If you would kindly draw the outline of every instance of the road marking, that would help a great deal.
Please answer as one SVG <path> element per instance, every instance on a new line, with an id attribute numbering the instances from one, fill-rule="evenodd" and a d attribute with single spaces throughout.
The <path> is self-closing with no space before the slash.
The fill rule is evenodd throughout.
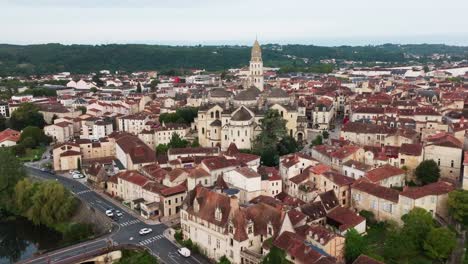
<path id="1" fill-rule="evenodd" d="M 122 226 L 123 227 L 139 223 L 140 221 L 138 219 L 134 219 L 134 220 L 127 221 L 119 224 Z"/>
<path id="2" fill-rule="evenodd" d="M 75 193 L 79 195 L 87 193 L 92 192 L 92 190 L 88 189 L 86 190 L 85 190 L 77 192 Z"/>
<path id="3" fill-rule="evenodd" d="M 161 235 L 157 235 L 139 242 L 139 245 L 147 245 L 152 243 L 164 237 L 162 234 Z"/>

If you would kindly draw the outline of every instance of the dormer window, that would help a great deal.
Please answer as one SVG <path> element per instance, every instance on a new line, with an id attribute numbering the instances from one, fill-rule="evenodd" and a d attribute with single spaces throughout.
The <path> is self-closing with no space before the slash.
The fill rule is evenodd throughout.
<path id="1" fill-rule="evenodd" d="M 217 207 L 215 211 L 215 218 L 217 221 L 221 221 L 222 219 L 222 213 L 219 207 Z"/>

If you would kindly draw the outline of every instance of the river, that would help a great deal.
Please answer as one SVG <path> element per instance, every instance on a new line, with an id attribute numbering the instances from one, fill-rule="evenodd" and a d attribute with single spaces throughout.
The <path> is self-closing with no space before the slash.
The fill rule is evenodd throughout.
<path id="1" fill-rule="evenodd" d="M 0 263 L 14 263 L 31 257 L 34 253 L 58 247 L 61 243 L 62 235 L 54 230 L 51 229 L 44 226 L 36 226 L 30 221 L 21 217 L 17 217 L 13 219 L 0 220 Z"/>

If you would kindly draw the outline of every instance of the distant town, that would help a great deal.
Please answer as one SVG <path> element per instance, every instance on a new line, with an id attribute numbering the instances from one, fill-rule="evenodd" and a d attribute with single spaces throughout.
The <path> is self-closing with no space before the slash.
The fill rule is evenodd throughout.
<path id="1" fill-rule="evenodd" d="M 9 253 L 0 253 L 0 262 L 13 263 L 219 263 L 247 264 L 294 263 L 300 264 L 468 263 L 466 233 L 468 219 L 468 61 L 437 53 L 427 55 L 425 61 L 386 64 L 376 61 L 372 67 L 348 61 L 337 64 L 335 59 L 320 59 L 313 68 L 291 66 L 265 67 L 260 41 L 255 40 L 251 48 L 250 60 L 242 67 L 217 71 L 189 68 L 179 70 L 123 72 L 105 69 L 87 74 L 60 72 L 52 74 L 0 76 L 0 207 L 5 215 L 47 229 L 50 238 L 60 242 L 50 245 L 39 239 L 33 240 L 34 250 L 24 245 L 11 246 Z"/>

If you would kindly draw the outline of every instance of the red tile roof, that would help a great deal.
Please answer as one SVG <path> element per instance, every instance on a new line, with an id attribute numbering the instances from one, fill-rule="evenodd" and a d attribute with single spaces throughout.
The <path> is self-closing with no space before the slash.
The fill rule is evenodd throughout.
<path id="1" fill-rule="evenodd" d="M 149 183 L 149 179 L 138 172 L 137 171 L 129 170 L 131 171 L 126 171 L 116 174 L 118 178 L 119 178 L 125 181 L 132 183 L 141 187 L 143 187 L 148 181 Z"/>
<path id="2" fill-rule="evenodd" d="M 0 142 L 3 142 L 8 140 L 11 141 L 18 142 L 20 138 L 20 132 L 17 131 L 9 128 L 8 128 L 0 132 Z"/>
<path id="3" fill-rule="evenodd" d="M 399 168 L 386 164 L 378 168 L 368 171 L 365 176 L 366 178 L 375 183 L 392 177 L 405 174 L 405 171 Z"/>
<path id="4" fill-rule="evenodd" d="M 327 214 L 328 222 L 333 225 L 337 224 L 340 231 L 344 231 L 350 228 L 353 228 L 358 225 L 365 221 L 365 218 L 362 217 L 352 211 L 348 208 L 342 207 L 337 207 Z"/>
<path id="5" fill-rule="evenodd" d="M 396 190 L 389 188 L 384 187 L 377 184 L 372 183 L 362 180 L 358 180 L 360 181 L 356 181 L 352 186 L 352 189 L 355 189 L 383 199 L 397 203 L 399 199 L 399 192 Z"/>
<path id="6" fill-rule="evenodd" d="M 403 191 L 400 194 L 403 196 L 408 197 L 414 199 L 418 199 L 425 196 L 434 195 L 439 195 L 446 194 L 454 190 L 455 190 L 455 188 L 451 183 L 443 181 L 439 181 L 439 182 L 432 183 L 424 186 L 418 187 L 405 187 Z"/>

